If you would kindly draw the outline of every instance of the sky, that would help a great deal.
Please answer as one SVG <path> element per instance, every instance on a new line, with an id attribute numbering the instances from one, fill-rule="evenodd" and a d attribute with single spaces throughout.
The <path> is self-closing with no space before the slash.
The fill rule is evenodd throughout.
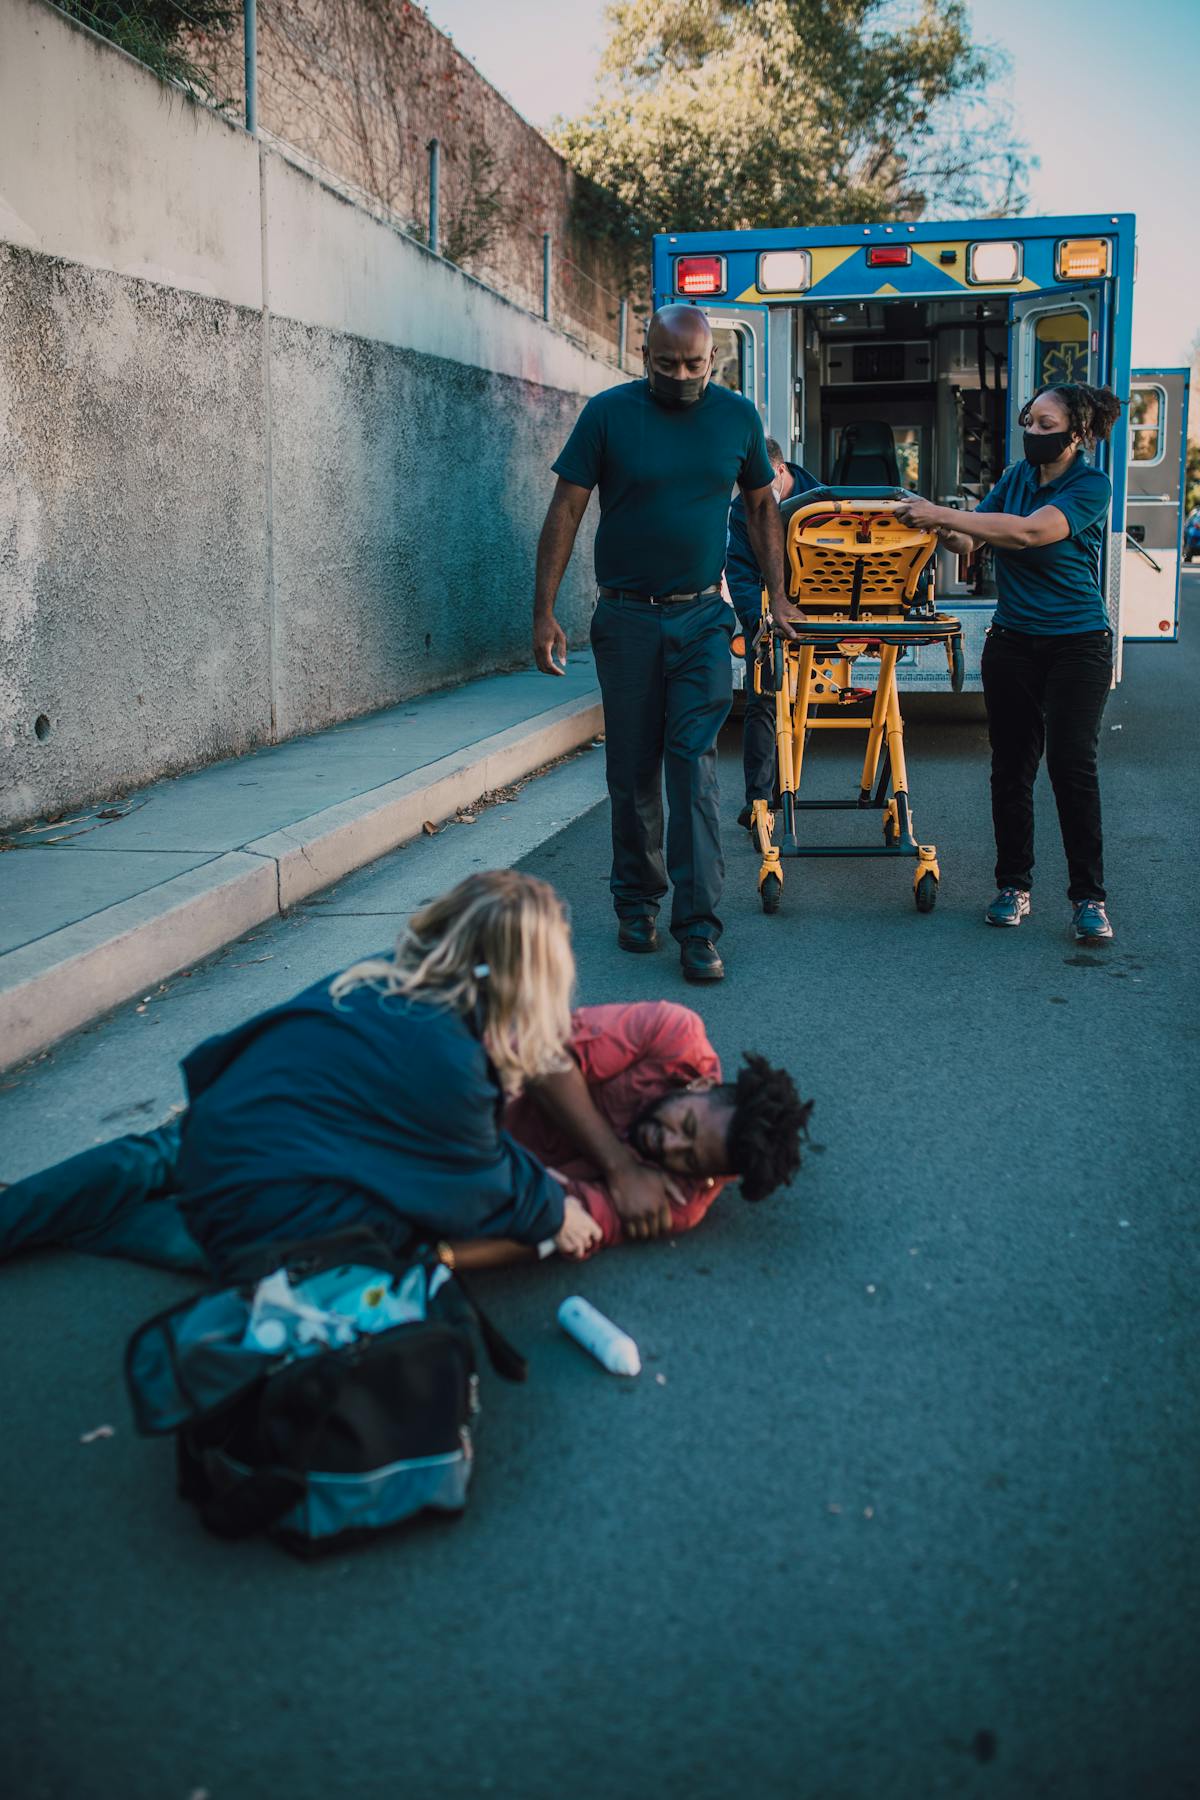
<path id="1" fill-rule="evenodd" d="M 1134 211 L 1138 216 L 1139 270 L 1134 309 L 1134 361 L 1145 368 L 1183 363 L 1200 328 L 1200 228 L 1197 187 L 1200 176 L 1200 5 L 1196 0 L 969 0 L 975 39 L 1006 51 L 1011 67 L 997 92 L 1012 105 L 1017 131 L 1041 164 L 1032 174 L 1029 214 Z M 605 33 L 603 0 L 424 0 L 429 17 L 531 123 L 544 127 L 556 113 L 574 114 L 586 106 Z"/>

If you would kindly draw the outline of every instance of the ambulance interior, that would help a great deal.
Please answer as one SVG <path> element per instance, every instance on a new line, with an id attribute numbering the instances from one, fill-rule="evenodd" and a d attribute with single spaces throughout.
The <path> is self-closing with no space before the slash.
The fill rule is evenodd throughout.
<path id="1" fill-rule="evenodd" d="M 972 299 L 931 301 L 878 300 L 796 308 L 794 366 L 804 371 L 794 410 L 809 469 L 833 486 L 872 482 L 898 485 L 941 503 L 969 509 L 988 491 L 1004 468 L 1008 330 L 1005 303 Z M 944 550 L 938 556 L 938 592 L 991 595 L 989 560 L 978 556 L 969 563 Z"/>

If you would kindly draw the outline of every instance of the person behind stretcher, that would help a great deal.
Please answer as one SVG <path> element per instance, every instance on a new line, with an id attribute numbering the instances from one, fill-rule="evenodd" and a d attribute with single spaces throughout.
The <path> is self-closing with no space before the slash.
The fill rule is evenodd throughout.
<path id="1" fill-rule="evenodd" d="M 18 1183 L 0 1197 L 0 1254 L 58 1243 L 186 1270 L 221 1269 L 247 1249 L 369 1223 L 400 1250 L 419 1237 L 447 1239 L 462 1267 L 512 1260 L 551 1238 L 564 1255 L 581 1256 L 623 1235 L 644 1237 L 697 1224 L 725 1182 L 740 1173 L 749 1198 L 759 1198 L 794 1175 L 808 1112 L 787 1075 L 751 1057 L 734 1085 L 720 1086 L 720 1065 L 695 1014 L 678 1005 L 652 1003 L 567 1010 L 574 965 L 560 902 L 547 885 L 508 870 L 472 877 L 413 917 L 392 958 L 373 959 L 202 1045 L 184 1063 L 191 1107 L 181 1120 L 144 1135 L 119 1138 Z"/>

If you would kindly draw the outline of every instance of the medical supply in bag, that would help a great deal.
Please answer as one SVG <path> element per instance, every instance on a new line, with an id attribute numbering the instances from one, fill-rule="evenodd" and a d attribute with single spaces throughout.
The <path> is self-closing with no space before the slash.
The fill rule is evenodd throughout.
<path id="1" fill-rule="evenodd" d="M 509 1380 L 524 1380 L 527 1367 L 430 1248 L 402 1260 L 365 1228 L 300 1245 L 263 1247 L 273 1266 L 179 1304 L 140 1326 L 126 1349 L 126 1378 L 137 1426 L 145 1435 L 175 1435 L 179 1493 L 195 1505 L 206 1528 L 232 1538 L 263 1530 L 294 1553 L 307 1557 L 386 1530 L 425 1510 L 462 1511 L 474 1464 L 474 1433 L 480 1406 L 475 1337 L 480 1337 L 494 1368 Z"/>
<path id="2" fill-rule="evenodd" d="M 361 1334 L 372 1334 L 396 1325 L 415 1322 L 425 1317 L 425 1306 L 450 1271 L 440 1264 L 427 1279 L 423 1267 L 412 1267 L 402 1277 L 390 1279 L 376 1269 L 355 1265 L 329 1270 L 293 1287 L 284 1270 L 277 1270 L 259 1283 L 254 1293 L 244 1344 L 264 1352 L 305 1354 L 318 1347 L 344 1347 Z"/>
<path id="3" fill-rule="evenodd" d="M 282 1268 L 259 1283 L 252 1298 L 250 1317 L 243 1339 L 244 1347 L 273 1355 L 288 1351 L 301 1354 L 318 1348 L 339 1347 L 354 1342 L 355 1330 L 349 1319 L 306 1303 L 292 1286 Z"/>
<path id="4" fill-rule="evenodd" d="M 640 1353 L 635 1341 L 581 1296 L 570 1296 L 562 1302 L 557 1315 L 558 1323 L 578 1343 L 598 1360 L 608 1371 L 618 1375 L 637 1376 L 641 1371 Z"/>

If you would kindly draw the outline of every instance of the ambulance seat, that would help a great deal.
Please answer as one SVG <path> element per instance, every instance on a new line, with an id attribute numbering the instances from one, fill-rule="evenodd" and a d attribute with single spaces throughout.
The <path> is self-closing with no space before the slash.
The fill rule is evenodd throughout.
<path id="1" fill-rule="evenodd" d="M 868 485 L 899 487 L 900 480 L 892 427 L 885 422 L 867 420 L 848 424 L 843 428 L 839 452 L 830 483 L 834 487 Z"/>

